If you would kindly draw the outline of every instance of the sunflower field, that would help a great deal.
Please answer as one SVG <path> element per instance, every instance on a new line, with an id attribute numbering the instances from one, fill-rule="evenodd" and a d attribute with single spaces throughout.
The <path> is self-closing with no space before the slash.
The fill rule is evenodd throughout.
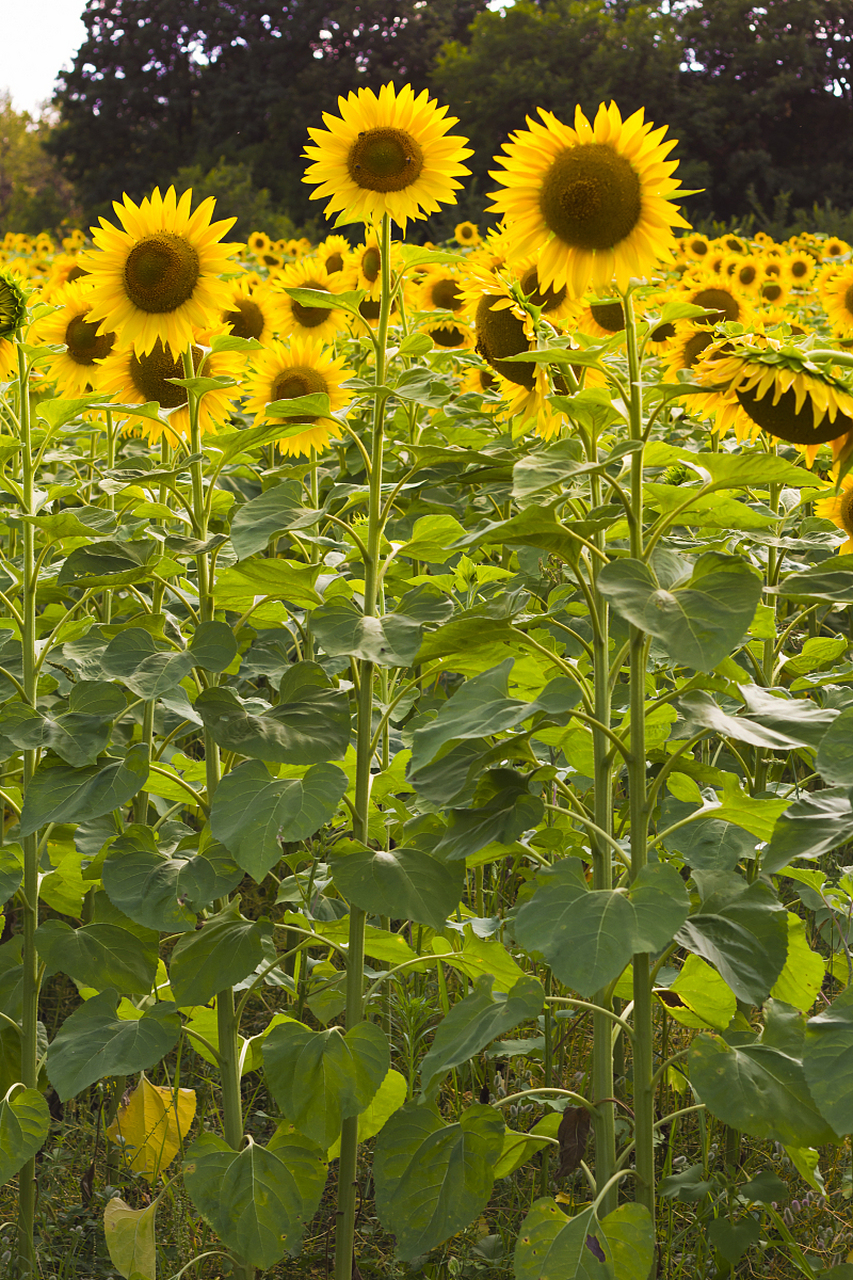
<path id="1" fill-rule="evenodd" d="M 567 124 L 545 110 L 510 137 L 492 172 L 491 232 L 464 221 L 449 245 L 407 243 L 407 227 L 455 201 L 471 150 L 434 99 L 389 85 L 348 95 L 310 131 L 305 177 L 331 224 L 326 240 L 228 242 L 229 220 L 174 188 L 119 202 L 90 236 L 5 236 L 0 274 L 0 1254 L 3 1280 L 180 1280 L 180 1276 L 587 1280 L 753 1276 L 853 1278 L 853 867 L 846 863 L 853 832 L 853 265 L 850 245 L 828 236 L 708 238 L 693 232 L 664 129 L 608 104 Z"/>

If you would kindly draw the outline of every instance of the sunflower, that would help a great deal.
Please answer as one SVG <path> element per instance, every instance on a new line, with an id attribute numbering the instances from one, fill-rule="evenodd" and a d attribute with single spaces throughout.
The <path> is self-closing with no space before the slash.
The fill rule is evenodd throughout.
<path id="1" fill-rule="evenodd" d="M 786 272 L 788 281 L 790 285 L 803 288 L 807 287 L 813 278 L 816 270 L 816 264 L 811 254 L 804 250 L 794 250 L 789 256 L 786 262 Z"/>
<path id="2" fill-rule="evenodd" d="M 846 456 L 853 438 L 853 396 L 849 386 L 808 359 L 808 352 L 776 339 L 762 337 L 758 339 L 722 339 L 707 349 L 694 367 L 694 380 L 709 389 L 708 405 L 722 410 L 717 419 L 720 431 L 730 424 L 738 426 L 738 417 L 744 414 L 752 426 L 801 448 L 810 466 L 821 444 L 830 442 L 836 459 Z"/>
<path id="3" fill-rule="evenodd" d="M 185 377 L 181 354 L 174 356 L 158 339 L 150 353 L 137 353 L 130 347 L 112 352 L 103 363 L 99 389 L 128 405 L 155 402 L 169 414 L 168 426 L 126 411 L 118 411 L 117 416 L 127 419 L 128 424 L 153 443 L 165 434 L 170 444 L 175 445 L 178 437 L 188 438 L 190 426 L 187 389 L 169 380 Z M 202 432 L 214 431 L 216 425 L 228 422 L 232 403 L 240 395 L 239 386 L 206 391 L 199 403 L 199 426 Z M 195 371 L 214 378 L 239 378 L 244 362 L 236 352 L 211 353 L 205 358 L 200 347 L 192 346 L 192 358 Z"/>
<path id="4" fill-rule="evenodd" d="M 27 305 L 30 296 L 23 279 L 19 274 L 7 268 L 0 268 L 0 339 L 13 338 L 26 319 Z"/>
<path id="5" fill-rule="evenodd" d="M 281 298 L 274 293 L 266 282 L 255 287 L 247 275 L 227 284 L 228 297 L 218 317 L 217 329 L 227 325 L 227 330 L 232 336 L 268 343 L 283 324 Z"/>
<path id="6" fill-rule="evenodd" d="M 559 431 L 560 419 L 546 399 L 550 391 L 546 366 L 532 362 L 515 362 L 506 358 L 531 350 L 533 343 L 532 320 L 506 291 L 481 293 L 474 314 L 476 334 L 476 351 L 491 367 L 497 376 L 499 393 L 509 402 L 508 417 L 517 420 L 516 426 L 519 431 L 532 422 L 537 433 L 547 439 Z"/>
<path id="7" fill-rule="evenodd" d="M 270 248 L 270 241 L 266 233 L 259 231 L 255 231 L 248 236 L 247 246 L 250 252 L 257 257 L 262 257 Z"/>
<path id="8" fill-rule="evenodd" d="M 747 242 L 732 232 L 719 238 L 717 242 L 727 253 L 747 254 L 748 250 Z"/>
<path id="9" fill-rule="evenodd" d="M 839 555 L 853 554 L 853 472 L 848 472 L 838 483 L 836 474 L 830 473 L 831 477 L 836 481 L 831 494 L 815 502 L 815 515 L 831 521 L 846 533 L 847 539 L 839 548 Z"/>
<path id="10" fill-rule="evenodd" d="M 17 370 L 17 346 L 12 342 L 0 337 L 0 384 L 9 383 L 14 377 Z"/>
<path id="11" fill-rule="evenodd" d="M 331 293 L 334 282 L 319 261 L 308 259 L 289 264 L 275 278 L 276 297 L 280 297 L 282 312 L 280 332 L 285 336 L 294 335 L 311 336 L 325 342 L 332 342 L 338 332 L 345 327 L 346 314 L 332 305 L 325 307 L 301 304 L 288 296 L 286 289 L 307 289 Z"/>
<path id="12" fill-rule="evenodd" d="M 577 323 L 578 329 L 585 333 L 604 338 L 609 338 L 625 330 L 625 315 L 621 300 L 617 297 L 601 297 L 588 302 L 579 316 Z"/>
<path id="13" fill-rule="evenodd" d="M 578 308 L 576 301 L 570 297 L 567 287 L 543 287 L 540 280 L 537 259 L 533 257 L 516 264 L 513 273 L 521 292 L 531 305 L 541 308 L 541 315 L 553 324 L 576 312 Z"/>
<path id="14" fill-rule="evenodd" d="M 349 252 L 344 260 L 343 273 L 341 277 L 341 284 L 344 289 L 364 289 L 370 299 L 378 299 L 381 293 L 382 276 L 381 248 L 379 239 L 374 233 L 366 238 L 365 242 Z"/>
<path id="15" fill-rule="evenodd" d="M 343 270 L 347 255 L 351 253 L 352 249 L 348 240 L 343 235 L 331 235 L 317 246 L 316 255 L 324 267 L 329 277 Z"/>
<path id="16" fill-rule="evenodd" d="M 66 285 L 86 278 L 87 273 L 80 265 L 76 256 L 62 254 L 54 258 L 48 279 L 44 283 L 42 287 L 42 297 L 46 300 L 52 300 L 55 293 Z"/>
<path id="17" fill-rule="evenodd" d="M 597 290 L 615 278 L 620 289 L 627 288 L 630 277 L 645 275 L 661 257 L 670 255 L 676 246 L 671 226 L 688 226 L 669 199 L 680 187 L 670 176 L 678 164 L 664 159 L 676 142 L 662 143 L 664 131 L 644 122 L 642 108 L 624 122 L 614 102 L 608 109 L 602 103 L 592 126 L 577 106 L 574 129 L 562 124 L 554 115 L 539 107 L 542 125 L 528 118 L 529 131 L 515 133 L 498 159 L 505 171 L 490 174 L 506 188 L 492 195 L 492 211 L 504 213 L 511 225 L 513 259 L 522 258 L 543 246 L 537 270 L 543 287 L 566 287 L 578 298 L 591 283 Z"/>
<path id="18" fill-rule="evenodd" d="M 760 259 L 752 255 L 731 254 L 724 260 L 723 273 L 737 289 L 750 296 L 757 296 L 763 280 Z"/>
<path id="19" fill-rule="evenodd" d="M 469 221 L 465 221 L 456 226 L 454 232 L 454 237 L 457 243 L 463 246 L 476 246 L 480 244 L 480 237 L 477 225 Z"/>
<path id="20" fill-rule="evenodd" d="M 664 367 L 666 376 L 670 381 L 675 381 L 680 370 L 693 368 L 706 350 L 714 341 L 714 337 L 707 327 L 701 327 L 691 320 L 675 321 L 672 332 L 667 337 L 668 347 Z"/>
<path id="21" fill-rule="evenodd" d="M 449 321 L 432 321 L 423 325 L 421 331 L 431 338 L 435 346 L 442 349 L 459 349 L 472 348 L 477 340 L 474 332 L 466 325 Z"/>
<path id="22" fill-rule="evenodd" d="M 687 236 L 680 238 L 679 247 L 686 257 L 692 261 L 702 263 L 706 262 L 712 251 L 708 238 L 700 233 L 693 232 Z"/>
<path id="23" fill-rule="evenodd" d="M 701 327 L 712 327 L 717 324 L 728 322 L 738 323 L 747 326 L 754 320 L 754 313 L 738 290 L 727 282 L 717 281 L 710 278 L 700 282 L 692 281 L 686 289 L 679 289 L 676 297 L 678 301 L 706 309 L 711 313 L 706 317 L 694 317 L 694 323 Z"/>
<path id="24" fill-rule="evenodd" d="M 415 302 L 417 309 L 425 311 L 441 310 L 456 313 L 464 307 L 463 282 L 460 273 L 457 269 L 447 266 L 434 266 L 426 271 L 420 284 L 415 291 Z"/>
<path id="25" fill-rule="evenodd" d="M 305 157 L 312 161 L 302 181 L 319 186 L 311 195 L 312 199 L 331 197 L 324 211 L 327 218 L 338 212 L 338 223 L 356 221 L 377 223 L 386 213 L 405 231 L 408 218 L 420 219 L 438 210 L 441 203 L 455 203 L 455 193 L 462 185 L 454 179 L 470 172 L 461 162 L 471 154 L 463 137 L 447 134 L 457 118 L 446 118 L 447 107 L 439 108 L 426 89 L 416 96 L 410 85 L 404 85 L 398 94 L 393 84 L 385 84 L 376 96 L 368 87 L 338 99 L 340 118 L 324 113 L 323 119 L 328 131 L 311 128 L 307 131 L 315 145 L 305 147 Z"/>
<path id="26" fill-rule="evenodd" d="M 329 398 L 331 412 L 336 413 L 346 405 L 349 396 L 341 388 L 341 383 L 353 375 L 353 371 L 345 366 L 343 357 L 334 359 L 318 340 L 308 337 L 293 336 L 289 345 L 276 341 L 253 362 L 252 373 L 247 383 L 248 397 L 246 410 L 255 414 L 256 425 L 265 422 L 286 424 L 295 422 L 306 423 L 306 430 L 279 442 L 282 452 L 295 456 L 308 453 L 310 448 L 324 450 L 331 438 L 340 439 L 340 433 L 332 419 L 317 417 L 281 419 L 266 412 L 270 403 L 324 392 Z"/>
<path id="27" fill-rule="evenodd" d="M 119 230 L 102 218 L 100 229 L 93 229 L 94 250 L 80 255 L 80 264 L 90 273 L 93 290 L 92 319 L 101 321 L 101 332 L 115 331 L 122 342 L 142 354 L 152 353 L 158 340 L 178 353 L 193 341 L 193 326 L 204 329 L 214 323 L 227 298 L 227 290 L 217 277 L 230 268 L 229 259 L 240 246 L 218 243 L 236 219 L 210 224 L 215 198 L 209 197 L 191 214 L 192 191 L 185 192 L 178 201 L 173 186 L 162 197 L 158 188 L 137 207 L 127 195 L 113 206 L 124 229 Z"/>
<path id="28" fill-rule="evenodd" d="M 102 372 L 101 362 L 111 353 L 115 340 L 115 333 L 99 334 L 99 326 L 91 320 L 92 301 L 90 287 L 77 283 L 70 283 L 55 293 L 53 300 L 58 309 L 34 324 L 31 333 L 33 340 L 47 344 L 62 346 L 63 350 L 50 355 L 41 366 L 46 377 L 55 383 L 60 395 L 74 398 L 98 388 Z"/>
<path id="29" fill-rule="evenodd" d="M 851 252 L 851 245 L 837 237 L 829 237 L 821 246 L 822 253 L 824 257 L 837 257 L 842 256 Z"/>
<path id="30" fill-rule="evenodd" d="M 828 317 L 836 333 L 842 338 L 853 338 L 853 265 L 848 264 L 835 272 L 828 280 L 822 292 L 824 306 Z"/>

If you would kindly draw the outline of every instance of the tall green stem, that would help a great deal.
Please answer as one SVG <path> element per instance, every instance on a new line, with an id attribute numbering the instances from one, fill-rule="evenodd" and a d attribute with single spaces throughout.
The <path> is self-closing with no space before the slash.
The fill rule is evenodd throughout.
<path id="1" fill-rule="evenodd" d="M 365 568 L 364 615 L 376 616 L 379 600 L 381 541 L 381 501 L 386 395 L 377 390 L 373 414 Z M 343 1121 L 339 1173 L 335 1266 L 335 1280 L 351 1280 L 357 1203 L 357 1177 L 358 1125 L 357 1116 Z M 370 778 L 372 755 L 372 724 L 374 697 L 374 664 L 362 660 L 360 664 L 356 747 L 355 838 L 366 844 L 368 839 Z M 365 911 L 350 905 L 346 997 L 346 1025 L 349 1030 L 363 1019 L 363 982 Z M 382 288 L 376 350 L 376 386 L 385 385 L 388 323 L 391 309 L 390 220 L 385 214 L 381 229 L 381 258 Z"/>
<path id="2" fill-rule="evenodd" d="M 22 839 L 24 866 L 22 913 L 22 965 L 21 1079 L 26 1088 L 37 1088 L 37 1032 L 39 985 L 35 933 L 38 923 L 38 831 Z M 23 522 L 22 541 L 22 685 L 27 702 L 34 708 L 37 700 L 36 643 L 36 606 L 37 584 L 35 579 L 34 526 L 29 520 Z M 28 382 L 29 371 L 23 349 L 19 345 L 17 353 L 18 362 L 19 414 L 22 464 L 22 515 L 34 515 L 34 478 Z M 20 1274 L 24 1276 L 35 1273 L 34 1221 L 36 1196 L 35 1161 L 34 1157 L 20 1170 L 18 1245 Z M 23 754 L 22 794 L 25 798 L 36 768 L 36 751 L 27 749 Z"/>
<path id="3" fill-rule="evenodd" d="M 633 1057 L 633 1092 L 635 1123 L 635 1199 L 647 1207 L 654 1223 L 655 1205 L 653 1050 L 653 1028 L 649 954 L 640 953 L 633 956 L 634 1030 Z M 636 877 L 648 862 L 648 825 L 645 744 L 645 704 L 646 634 L 632 625 L 629 632 L 630 761 L 628 766 L 631 855 L 631 880 Z M 638 443 L 643 441 L 642 381 L 635 320 L 631 295 L 629 290 L 624 297 L 630 393 L 629 410 L 630 438 Z M 638 560 L 643 557 L 643 449 L 631 455 L 631 505 L 633 518 L 630 533 L 631 556 Z"/>

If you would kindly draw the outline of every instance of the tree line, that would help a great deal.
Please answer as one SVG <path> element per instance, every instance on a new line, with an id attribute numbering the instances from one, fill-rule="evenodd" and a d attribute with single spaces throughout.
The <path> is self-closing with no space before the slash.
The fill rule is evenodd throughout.
<path id="1" fill-rule="evenodd" d="M 849 0 L 716 0 L 713 5 L 687 0 L 526 0 L 493 11 L 477 0 L 239 0 L 86 0 L 86 39 L 56 90 L 57 123 L 42 142 L 91 220 L 124 191 L 137 198 L 181 174 L 235 199 L 243 233 L 259 218 L 275 229 L 323 225 L 302 179 L 307 128 L 335 109 L 338 95 L 390 80 L 428 89 L 458 117 L 475 150 L 460 207 L 424 230 L 435 240 L 457 216 L 482 222 L 492 157 L 538 105 L 569 122 L 576 102 L 589 114 L 603 100 L 616 99 L 624 115 L 642 106 L 653 121 L 670 126 L 685 187 L 704 189 L 689 203 L 692 218 L 731 220 L 771 208 L 781 197 L 791 209 L 829 203 L 846 210 L 853 207 L 853 7 Z"/>

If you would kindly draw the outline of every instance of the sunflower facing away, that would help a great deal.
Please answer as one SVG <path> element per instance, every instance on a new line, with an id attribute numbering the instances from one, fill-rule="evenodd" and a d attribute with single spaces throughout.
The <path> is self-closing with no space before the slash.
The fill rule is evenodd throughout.
<path id="1" fill-rule="evenodd" d="M 311 199 L 331 197 L 324 211 L 327 218 L 339 213 L 338 222 L 378 222 L 386 213 L 405 231 L 408 218 L 420 219 L 438 210 L 441 203 L 455 203 L 455 192 L 462 185 L 454 179 L 470 172 L 461 162 L 471 154 L 463 137 L 447 134 L 457 118 L 446 118 L 447 107 L 439 108 L 426 90 L 416 96 L 410 85 L 404 85 L 398 94 L 393 84 L 385 84 L 377 95 L 367 88 L 338 99 L 340 118 L 323 113 L 326 130 L 308 129 L 313 145 L 306 146 L 305 157 L 312 161 L 302 181 L 318 186 Z"/>
<path id="2" fill-rule="evenodd" d="M 349 398 L 339 385 L 353 374 L 342 358 L 334 359 L 319 340 L 296 335 L 288 345 L 276 341 L 253 362 L 252 374 L 247 383 L 248 397 L 246 411 L 255 414 L 255 424 L 281 422 L 283 429 L 295 422 L 305 423 L 307 429 L 279 441 L 282 452 L 295 456 L 308 453 L 311 447 L 321 451 L 328 445 L 330 438 L 340 439 L 340 432 L 331 420 L 318 417 L 283 419 L 267 413 L 268 405 L 277 401 L 297 398 L 312 394 L 328 394 L 331 412 L 335 413 L 345 406 Z"/>
<path id="3" fill-rule="evenodd" d="M 492 195 L 492 212 L 504 213 L 511 230 L 511 262 L 543 247 L 538 266 L 540 284 L 547 288 L 566 286 L 575 298 L 581 296 L 591 282 L 596 290 L 616 279 L 619 289 L 626 289 L 631 276 L 643 276 L 675 248 L 672 226 L 689 227 L 670 200 L 681 188 L 671 176 L 678 163 L 665 161 L 676 140 L 662 142 L 665 131 L 644 123 L 642 108 L 623 122 L 617 106 L 600 106 L 592 125 L 577 106 L 574 129 L 563 124 L 551 113 L 539 108 L 542 124 L 528 118 L 529 131 L 515 133 L 498 159 L 505 171 L 490 174 L 505 187 Z"/>
<path id="4" fill-rule="evenodd" d="M 192 191 L 187 191 L 178 200 L 173 186 L 162 197 L 158 188 L 137 207 L 125 194 L 123 202 L 113 206 L 124 229 L 120 230 L 102 218 L 99 229 L 92 229 L 95 250 L 79 256 L 79 262 L 89 274 L 92 287 L 92 319 L 100 321 L 100 332 L 116 331 L 121 342 L 141 354 L 151 353 L 159 340 L 178 354 L 193 341 L 193 326 L 204 329 L 216 323 L 228 299 L 228 289 L 217 277 L 231 267 L 229 259 L 241 246 L 219 243 L 236 219 L 210 223 L 215 198 L 208 198 L 191 214 Z"/>
<path id="5" fill-rule="evenodd" d="M 115 333 L 98 334 L 98 324 L 91 320 L 91 288 L 76 282 L 66 285 L 55 293 L 53 300 L 59 309 L 33 325 L 32 337 L 39 342 L 65 347 L 53 355 L 41 366 L 46 377 L 56 383 L 58 393 L 62 396 L 75 397 L 98 388 L 101 376 L 101 362 L 110 354 L 115 340 Z"/>

